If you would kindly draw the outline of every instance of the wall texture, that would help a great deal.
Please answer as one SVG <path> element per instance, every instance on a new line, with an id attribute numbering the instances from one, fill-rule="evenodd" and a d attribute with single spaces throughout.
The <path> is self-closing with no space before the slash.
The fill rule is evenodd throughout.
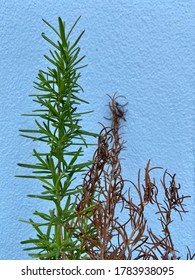
<path id="1" fill-rule="evenodd" d="M 186 245 L 195 250 L 195 193 L 193 144 L 194 146 L 194 79 L 193 75 L 194 61 L 194 22 L 195 2 L 191 0 L 186 1 L 180 0 L 155 1 L 151 0 L 92 1 L 86 0 L 79 1 L 61 0 L 57 1 L 47 0 L 43 1 L 33 0 L 1 0 L 0 37 L 0 83 L 1 87 L 0 116 L 0 248 L 0 259 L 28 259 L 27 254 L 22 251 L 20 241 L 31 236 L 31 227 L 18 221 L 21 219 L 28 219 L 38 207 L 45 207 L 32 199 L 26 198 L 26 194 L 39 190 L 39 186 L 35 182 L 14 178 L 21 171 L 17 166 L 17 162 L 28 162 L 31 157 L 31 151 L 35 144 L 19 136 L 18 129 L 31 127 L 33 120 L 21 117 L 21 113 L 30 113 L 34 105 L 28 94 L 34 92 L 33 83 L 39 69 L 44 68 L 45 64 L 43 54 L 48 52 L 48 45 L 43 40 L 40 35 L 42 31 L 48 33 L 48 28 L 40 19 L 44 18 L 53 24 L 57 26 L 57 17 L 61 16 L 70 27 L 78 16 L 83 16 L 78 27 L 78 31 L 84 28 L 86 32 L 81 44 L 83 53 L 87 55 L 86 62 L 90 65 L 83 71 L 81 83 L 85 90 L 84 97 L 88 99 L 95 112 L 91 118 L 84 121 L 84 125 L 98 132 L 100 128 L 98 121 L 103 121 L 103 117 L 108 115 L 108 98 L 106 94 L 118 93 L 126 96 L 129 102 L 126 125 L 123 130 L 127 148 L 123 165 L 124 178 L 136 180 L 138 168 L 144 169 L 149 158 L 152 165 L 160 165 L 172 172 L 176 172 L 178 180 L 183 187 L 183 192 L 192 196 L 188 203 L 189 212 L 182 223 L 176 222 L 173 229 L 175 242 L 185 259 Z M 87 158 L 91 158 L 93 150 L 88 150 Z"/>

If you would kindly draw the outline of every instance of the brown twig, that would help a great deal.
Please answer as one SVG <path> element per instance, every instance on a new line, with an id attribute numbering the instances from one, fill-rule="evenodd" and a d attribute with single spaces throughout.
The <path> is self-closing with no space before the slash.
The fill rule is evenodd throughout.
<path id="1" fill-rule="evenodd" d="M 134 259 L 141 259 L 145 260 L 156 259 L 179 259 L 178 252 L 175 248 L 169 225 L 173 222 L 171 213 L 177 212 L 182 220 L 182 214 L 186 213 L 184 200 L 190 196 L 180 196 L 179 192 L 182 186 L 176 184 L 176 174 L 172 175 L 165 170 L 161 183 L 164 194 L 163 203 L 159 201 L 159 189 L 155 180 L 151 181 L 151 172 L 157 169 L 163 169 L 159 166 L 150 168 L 150 159 L 145 167 L 145 173 L 144 184 L 141 185 L 141 171 L 138 172 L 138 181 L 137 185 L 131 181 L 124 180 L 121 173 L 121 164 L 119 156 L 124 147 L 124 141 L 122 141 L 119 133 L 121 126 L 121 122 L 126 120 L 125 116 L 126 112 L 125 107 L 128 104 L 121 105 L 117 100 L 124 97 L 114 95 L 111 99 L 109 106 L 111 114 L 111 127 L 106 127 L 103 125 L 98 142 L 98 146 L 93 158 L 93 163 L 83 180 L 84 191 L 77 206 L 78 217 L 76 223 L 78 228 L 80 228 L 82 243 L 86 253 L 90 259 L 99 260 L 113 259 L 117 260 Z M 156 213 L 162 229 L 162 236 L 156 235 L 151 228 L 147 227 L 147 220 L 145 217 L 145 208 L 150 204 L 157 208 Z M 88 220 L 88 231 L 83 230 L 84 221 Z M 188 249 L 187 259 L 191 259 L 195 258 Z M 125 191 L 125 182 L 130 184 L 129 189 Z M 132 196 L 131 191 L 133 188 L 136 194 Z M 137 196 L 138 202 L 133 202 Z M 121 218 L 122 214 L 127 219 Z M 169 178 L 169 184 L 166 183 Z"/>

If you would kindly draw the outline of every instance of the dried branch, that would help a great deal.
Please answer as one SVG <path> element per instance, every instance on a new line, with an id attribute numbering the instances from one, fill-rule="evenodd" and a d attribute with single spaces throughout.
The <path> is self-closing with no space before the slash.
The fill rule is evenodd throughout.
<path id="1" fill-rule="evenodd" d="M 172 175 L 165 170 L 159 186 L 157 186 L 155 179 L 151 180 L 151 173 L 156 170 L 161 170 L 162 166 L 150 167 L 150 159 L 145 168 L 144 184 L 141 184 L 141 171 L 138 172 L 138 180 L 137 184 L 131 181 L 123 179 L 121 172 L 120 152 L 126 148 L 120 134 L 121 122 L 126 120 L 125 116 L 126 112 L 125 107 L 128 103 L 122 104 L 118 103 L 118 99 L 125 97 L 113 95 L 109 107 L 111 114 L 111 127 L 106 127 L 103 125 L 98 142 L 98 146 L 93 157 L 93 163 L 83 180 L 83 186 L 84 190 L 81 197 L 77 196 L 78 202 L 76 210 L 78 214 L 77 223 L 77 227 L 80 231 L 83 247 L 89 259 L 98 260 L 107 260 L 111 259 L 120 260 L 141 259 L 145 260 L 158 259 L 169 260 L 180 259 L 179 253 L 175 248 L 170 228 L 170 225 L 173 221 L 172 216 L 173 212 L 178 213 L 182 220 L 182 214 L 187 212 L 185 208 L 184 200 L 190 196 L 180 195 L 181 186 L 176 184 L 176 174 Z M 151 227 L 146 226 L 148 222 L 145 216 L 145 208 L 152 204 L 157 217 L 160 222 L 162 236 L 155 234 Z M 163 201 L 159 202 L 159 191 L 160 187 L 164 192 L 164 197 Z M 188 249 L 187 259 L 191 259 L 195 258 Z M 86 220 L 88 220 L 88 230 L 84 229 L 82 225 L 86 224 Z M 130 186 L 126 189 L 126 183 Z"/>

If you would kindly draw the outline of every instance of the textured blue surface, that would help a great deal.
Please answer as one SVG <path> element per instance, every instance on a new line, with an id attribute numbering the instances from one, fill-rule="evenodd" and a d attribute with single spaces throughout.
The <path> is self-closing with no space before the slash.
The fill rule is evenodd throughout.
<path id="1" fill-rule="evenodd" d="M 32 199 L 26 198 L 26 195 L 40 189 L 35 182 L 14 178 L 16 174 L 21 173 L 21 169 L 16 166 L 17 162 L 29 162 L 31 158 L 31 151 L 35 144 L 18 136 L 18 130 L 25 127 L 30 128 L 34 121 L 29 118 L 20 117 L 21 113 L 30 113 L 34 105 L 28 95 L 33 90 L 33 83 L 39 69 L 44 68 L 45 64 L 43 54 L 47 52 L 48 46 L 40 36 L 41 32 L 48 32 L 47 28 L 40 18 L 44 18 L 54 25 L 57 25 L 57 17 L 61 16 L 70 26 L 80 14 L 82 18 L 77 30 L 85 28 L 86 32 L 81 45 L 83 53 L 87 55 L 86 62 L 90 65 L 83 71 L 81 83 L 85 90 L 84 97 L 90 101 L 90 108 L 96 109 L 94 115 L 84 122 L 85 126 L 98 132 L 100 128 L 98 121 L 103 121 L 103 116 L 107 116 L 108 112 L 106 105 L 108 101 L 106 94 L 117 92 L 126 96 L 129 102 L 126 126 L 123 130 L 128 150 L 125 153 L 126 159 L 123 163 L 123 169 L 124 177 L 135 181 L 137 177 L 137 172 L 139 168 L 143 170 L 149 158 L 153 165 L 160 165 L 172 172 L 176 172 L 178 180 L 183 187 L 183 192 L 192 196 L 188 203 L 189 212 L 182 223 L 176 222 L 173 228 L 176 245 L 185 257 L 186 244 L 195 251 L 195 197 L 193 148 L 194 142 L 194 126 L 193 122 L 194 108 L 194 79 L 193 75 L 194 61 L 194 22 L 195 2 L 178 0 L 156 1 L 149 0 L 95 1 L 71 1 L 33 0 L 21 1 L 1 0 L 0 39 L 0 71 L 1 99 L 0 122 L 0 224 L 0 259 L 27 259 L 27 254 L 21 250 L 20 241 L 25 239 L 32 235 L 32 228 L 17 220 L 32 217 L 32 212 L 39 207 L 45 207 Z M 92 156 L 93 150 L 88 150 L 87 159 Z"/>

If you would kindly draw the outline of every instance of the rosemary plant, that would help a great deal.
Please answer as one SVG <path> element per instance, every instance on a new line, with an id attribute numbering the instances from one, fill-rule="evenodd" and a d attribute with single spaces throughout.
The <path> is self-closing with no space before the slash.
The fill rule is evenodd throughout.
<path id="1" fill-rule="evenodd" d="M 165 170 L 161 183 L 164 194 L 164 202 L 159 202 L 158 187 L 155 180 L 150 179 L 151 171 L 160 167 L 150 167 L 150 160 L 145 169 L 145 179 L 143 185 L 141 182 L 139 169 L 137 185 L 131 181 L 123 179 L 119 154 L 125 148 L 119 132 L 121 120 L 125 120 L 125 104 L 119 104 L 117 100 L 120 96 L 112 96 L 109 105 L 111 113 L 111 125 L 103 128 L 99 135 L 82 129 L 81 122 L 82 115 L 92 111 L 82 113 L 78 110 L 80 103 L 89 103 L 78 96 L 83 90 L 78 81 L 81 75 L 79 71 L 87 65 L 80 65 L 85 56 L 80 56 L 80 48 L 78 44 L 84 32 L 81 32 L 75 41 L 71 43 L 71 35 L 79 19 L 79 17 L 67 33 L 65 23 L 58 17 L 59 28 L 57 31 L 49 22 L 43 20 L 54 32 L 58 37 L 57 43 L 53 41 L 43 33 L 42 37 L 51 45 L 50 56 L 44 56 L 50 65 L 46 71 L 40 70 L 35 83 L 35 87 L 39 93 L 33 95 L 34 101 L 39 107 L 30 114 L 24 114 L 35 118 L 35 129 L 23 129 L 21 135 L 44 144 L 45 151 L 40 153 L 37 149 L 33 149 L 33 157 L 37 160 L 35 164 L 18 163 L 18 165 L 32 170 L 32 174 L 16 176 L 18 177 L 38 179 L 42 186 L 42 191 L 39 195 L 30 194 L 29 197 L 45 200 L 53 203 L 53 208 L 44 213 L 40 211 L 33 212 L 37 220 L 31 219 L 25 221 L 34 228 L 36 236 L 21 242 L 27 246 L 24 250 L 31 251 L 30 256 L 40 259 L 62 259 L 77 260 L 81 259 L 102 260 L 129 260 L 133 259 L 152 260 L 160 259 L 167 260 L 180 258 L 174 244 L 169 226 L 172 222 L 172 212 L 178 213 L 180 217 L 186 212 L 183 201 L 190 196 L 180 195 L 179 191 L 181 186 L 176 184 L 175 178 L 176 174 L 172 175 Z M 151 204 L 157 208 L 156 213 L 162 229 L 162 235 L 158 235 L 149 227 L 145 214 L 146 207 Z M 91 144 L 86 142 L 88 137 L 98 137 L 98 145 L 93 157 L 93 161 L 83 162 L 79 159 L 84 155 L 84 148 Z M 73 182 L 80 172 L 84 173 L 88 169 L 80 185 L 73 187 Z M 138 204 L 134 204 L 134 199 L 131 195 L 132 188 L 137 192 Z M 188 249 L 187 259 L 195 259 L 195 255 Z M 130 182 L 130 187 L 125 191 L 125 183 Z M 117 208 L 120 212 L 118 215 Z"/>
<path id="2" fill-rule="evenodd" d="M 81 32 L 75 41 L 71 43 L 71 35 L 79 19 L 79 17 L 68 32 L 65 24 L 60 17 L 58 20 L 59 28 L 55 29 L 51 24 L 44 20 L 45 24 L 50 27 L 58 38 L 56 42 L 52 40 L 42 33 L 42 37 L 51 45 L 50 55 L 43 55 L 49 63 L 47 70 L 40 70 L 34 86 L 39 92 L 33 95 L 34 101 L 39 107 L 30 114 L 23 114 L 35 118 L 36 129 L 24 129 L 20 130 L 22 136 L 32 139 L 34 141 L 46 143 L 44 152 L 40 152 L 36 149 L 33 150 L 33 156 L 36 160 L 35 164 L 18 163 L 19 166 L 26 168 L 31 169 L 32 173 L 28 175 L 19 175 L 16 177 L 31 178 L 35 178 L 42 184 L 42 191 L 39 195 L 30 194 L 29 197 L 48 201 L 53 203 L 53 208 L 45 213 L 38 211 L 33 213 L 37 220 L 31 219 L 27 221 L 35 230 L 36 236 L 20 243 L 28 245 L 24 250 L 31 250 L 30 256 L 34 258 L 43 259 L 83 259 L 85 254 L 80 242 L 79 238 L 75 239 L 70 228 L 74 228 L 74 234 L 77 230 L 75 221 L 77 218 L 76 203 L 75 196 L 83 192 L 83 186 L 77 187 L 72 187 L 73 180 L 78 176 L 78 173 L 83 172 L 93 162 L 82 162 L 79 160 L 83 153 L 83 146 L 91 145 L 86 142 L 86 136 L 96 137 L 99 135 L 83 130 L 80 124 L 82 115 L 92 111 L 80 113 L 77 109 L 81 103 L 89 103 L 78 96 L 84 89 L 77 83 L 81 75 L 79 70 L 87 65 L 80 65 L 85 56 L 80 56 L 80 48 L 78 44 L 85 31 Z"/>

